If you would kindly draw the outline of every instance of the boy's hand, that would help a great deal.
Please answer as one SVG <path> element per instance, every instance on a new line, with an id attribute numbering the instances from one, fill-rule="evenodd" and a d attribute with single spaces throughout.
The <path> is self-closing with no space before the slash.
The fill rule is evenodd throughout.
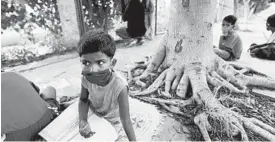
<path id="1" fill-rule="evenodd" d="M 94 131 L 93 133 L 88 122 L 86 121 L 80 121 L 79 125 L 79 129 L 80 135 L 86 138 L 88 138 L 94 135 L 95 133 Z"/>
<path id="2" fill-rule="evenodd" d="M 249 49 L 246 51 L 249 52 L 253 50 L 257 47 L 257 44 L 253 43 L 254 44 L 251 44 Z"/>

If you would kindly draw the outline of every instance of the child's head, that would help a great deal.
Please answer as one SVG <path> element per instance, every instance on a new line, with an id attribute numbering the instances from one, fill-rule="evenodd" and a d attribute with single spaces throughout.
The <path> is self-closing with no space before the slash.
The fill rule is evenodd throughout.
<path id="1" fill-rule="evenodd" d="M 113 58 L 114 55 L 116 50 L 116 46 L 113 38 L 102 30 L 91 30 L 93 31 L 89 31 L 82 36 L 78 44 L 79 50 L 79 54 L 82 66 L 82 71 L 87 72 L 99 72 L 113 67 L 114 66 L 116 61 Z"/>
<path id="2" fill-rule="evenodd" d="M 224 35 L 226 35 L 234 30 L 235 26 L 236 26 L 237 18 L 233 15 L 229 15 L 225 17 L 224 18 L 222 22 L 222 31 Z"/>
<path id="3" fill-rule="evenodd" d="M 269 30 L 273 32 L 275 31 L 275 14 L 274 14 L 270 16 L 269 16 L 266 23 L 266 27 L 269 32 Z"/>

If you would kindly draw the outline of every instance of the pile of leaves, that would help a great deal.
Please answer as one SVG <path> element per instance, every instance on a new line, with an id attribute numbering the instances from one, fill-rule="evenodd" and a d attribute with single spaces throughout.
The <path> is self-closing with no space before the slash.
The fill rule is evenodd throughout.
<path id="1" fill-rule="evenodd" d="M 228 88 L 222 87 L 215 93 L 216 97 L 223 105 L 240 114 L 245 117 L 252 118 L 252 117 L 256 118 L 269 125 L 275 128 L 275 102 L 261 95 L 256 94 L 251 91 L 255 86 L 248 86 L 249 90 L 247 93 L 243 94 L 236 93 L 232 93 Z M 198 127 L 194 123 L 194 117 L 204 111 L 204 107 L 196 104 L 188 105 L 179 109 L 185 114 L 183 115 L 177 114 L 169 112 L 160 105 L 157 101 L 153 101 L 146 98 L 169 99 L 159 95 L 157 91 L 152 94 L 140 97 L 136 96 L 134 98 L 141 100 L 141 101 L 155 105 L 161 112 L 170 114 L 178 121 L 183 125 L 188 128 L 190 133 L 188 133 L 190 140 L 199 141 L 203 140 L 203 139 Z M 212 141 L 213 140 L 217 141 L 221 140 L 232 141 L 237 140 L 241 140 L 241 135 L 232 138 L 227 136 L 223 131 L 226 126 L 221 125 L 219 122 L 211 120 L 211 116 L 208 119 L 211 125 L 214 129 L 209 133 Z M 143 90 L 150 86 L 157 77 L 158 76 L 152 76 L 142 81 L 146 83 L 146 87 L 142 88 L 133 82 L 130 82 L 130 91 L 134 92 Z M 260 136 L 254 134 L 248 130 L 246 130 L 250 141 L 267 141 Z M 133 78 L 134 77 L 139 75 L 143 72 L 138 69 L 132 71 Z M 192 97 L 192 88 L 190 87 L 187 92 L 187 97 Z M 178 99 L 174 92 L 172 92 L 173 99 Z M 214 87 L 209 84 L 209 88 L 213 91 Z M 164 88 L 160 88 L 160 90 L 164 90 Z"/>

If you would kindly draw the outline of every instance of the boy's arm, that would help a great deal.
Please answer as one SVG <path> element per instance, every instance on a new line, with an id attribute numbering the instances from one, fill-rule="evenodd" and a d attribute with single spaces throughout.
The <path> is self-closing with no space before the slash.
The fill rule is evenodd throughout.
<path id="1" fill-rule="evenodd" d="M 248 50 L 252 50 L 258 48 L 264 48 L 268 47 L 271 43 L 265 43 L 263 44 L 257 44 L 259 45 L 255 44 L 252 44 Z"/>
<path id="2" fill-rule="evenodd" d="M 89 94 L 87 89 L 82 86 L 81 85 L 81 89 L 79 101 L 79 122 L 83 121 L 87 121 L 87 117 L 89 108 L 88 103 L 88 98 Z"/>
<path id="3" fill-rule="evenodd" d="M 269 42 L 266 46 L 261 48 L 261 49 L 268 48 L 275 48 L 275 43 L 273 42 L 270 43 Z"/>
<path id="4" fill-rule="evenodd" d="M 234 46 L 232 51 L 234 55 L 236 58 L 237 59 L 239 59 L 241 55 L 242 51 L 243 48 L 241 39 L 239 38 L 236 42 Z"/>
<path id="5" fill-rule="evenodd" d="M 130 141 L 136 141 L 136 138 L 132 123 L 130 117 L 129 108 L 128 95 L 128 91 L 126 87 L 120 92 L 118 99 L 119 105 L 120 118 L 124 129 L 126 133 L 129 140 Z"/>
<path id="6" fill-rule="evenodd" d="M 88 122 L 87 119 L 89 107 L 88 98 L 89 94 L 87 89 L 83 87 L 83 85 L 82 84 L 81 90 L 79 102 L 79 129 L 80 135 L 86 138 L 93 136 L 96 133 L 92 131 Z"/>

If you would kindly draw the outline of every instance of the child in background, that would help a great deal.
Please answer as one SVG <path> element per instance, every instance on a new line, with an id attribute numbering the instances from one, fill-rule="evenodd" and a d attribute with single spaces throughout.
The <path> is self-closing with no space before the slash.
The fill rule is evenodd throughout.
<path id="1" fill-rule="evenodd" d="M 91 137 L 94 133 L 87 120 L 87 116 L 89 108 L 91 109 L 93 113 L 99 116 L 104 118 L 112 124 L 118 133 L 119 136 L 117 140 L 121 141 L 128 137 L 128 141 L 136 141 L 136 137 L 135 134 L 130 117 L 129 110 L 128 93 L 128 89 L 127 82 L 120 77 L 118 75 L 113 69 L 116 61 L 113 57 L 116 50 L 116 46 L 114 41 L 112 37 L 102 31 L 88 31 L 80 40 L 79 45 L 79 54 L 82 67 L 81 90 L 80 98 L 79 103 L 79 130 L 81 135 L 85 137 Z"/>
<path id="2" fill-rule="evenodd" d="M 251 44 L 250 49 L 249 47 L 250 54 L 252 57 L 256 57 L 264 59 L 273 60 L 275 60 L 275 14 L 274 14 L 270 16 L 269 16 L 266 23 L 266 29 L 272 33 L 270 37 L 267 42 L 267 43 L 262 44 L 258 44 L 258 45 L 254 43 L 255 44 Z"/>
<path id="3" fill-rule="evenodd" d="M 116 34 L 123 39 L 130 39 L 129 46 L 136 45 L 142 45 L 144 42 L 144 36 L 146 32 L 145 17 L 145 7 L 142 0 L 128 0 L 130 1 L 126 4 L 127 3 L 121 3 L 126 5 L 124 7 L 122 4 L 122 9 L 123 13 L 122 17 L 123 21 L 127 22 L 127 27 L 122 27 L 116 30 Z M 121 1 L 125 2 L 123 0 Z"/>
<path id="4" fill-rule="evenodd" d="M 243 47 L 242 46 L 242 42 L 239 36 L 235 31 L 237 19 L 236 17 L 232 15 L 229 15 L 225 17 L 222 22 L 222 30 L 223 34 L 220 38 L 219 42 L 219 46 L 218 48 L 214 48 L 214 51 L 218 56 L 227 61 L 231 61 L 239 59 L 241 55 Z"/>

